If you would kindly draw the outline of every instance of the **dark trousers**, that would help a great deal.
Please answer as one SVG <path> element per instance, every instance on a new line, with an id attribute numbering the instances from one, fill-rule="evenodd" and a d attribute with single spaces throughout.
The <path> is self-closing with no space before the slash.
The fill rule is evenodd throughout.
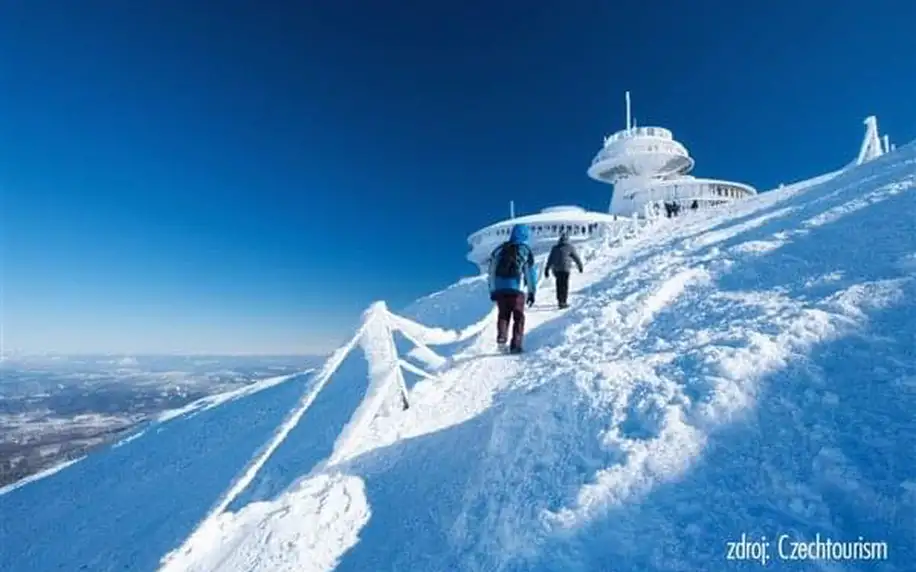
<path id="1" fill-rule="evenodd" d="M 556 283 L 556 293 L 558 304 L 564 307 L 567 303 L 569 288 L 569 282 L 570 272 L 554 272 Z"/>
<path id="2" fill-rule="evenodd" d="M 512 337 L 510 346 L 514 348 L 521 348 L 524 334 L 526 294 L 521 293 L 500 293 L 495 295 L 495 300 L 498 309 L 497 332 L 497 339 L 498 343 L 505 343 L 508 338 L 508 333 L 510 322 L 512 320 Z"/>

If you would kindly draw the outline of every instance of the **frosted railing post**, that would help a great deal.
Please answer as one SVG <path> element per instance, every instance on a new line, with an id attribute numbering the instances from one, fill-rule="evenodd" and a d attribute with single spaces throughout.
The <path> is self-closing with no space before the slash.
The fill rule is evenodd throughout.
<path id="1" fill-rule="evenodd" d="M 869 116 L 864 121 L 866 128 L 866 132 L 858 155 L 854 163 L 858 165 L 871 160 L 882 154 L 882 142 L 880 136 L 878 135 L 877 120 L 875 116 Z"/>
<path id="2" fill-rule="evenodd" d="M 598 232 L 598 243 L 606 248 L 610 245 L 609 234 L 609 226 L 603 223 L 599 223 Z"/>

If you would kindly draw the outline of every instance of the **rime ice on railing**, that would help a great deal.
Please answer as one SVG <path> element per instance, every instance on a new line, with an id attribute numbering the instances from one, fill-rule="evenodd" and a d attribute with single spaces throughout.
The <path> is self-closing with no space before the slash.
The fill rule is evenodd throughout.
<path id="1" fill-rule="evenodd" d="M 354 337 L 331 357 L 316 379 L 321 383 L 314 390 L 319 392 L 323 384 L 332 382 L 333 373 L 351 351 L 362 351 L 369 366 L 370 381 L 363 399 L 338 437 L 328 464 L 340 462 L 357 449 L 363 434 L 375 417 L 395 414 L 410 407 L 409 395 L 403 375 L 404 371 L 428 379 L 436 379 L 439 372 L 449 364 L 449 360 L 433 350 L 431 346 L 442 346 L 468 340 L 492 325 L 493 311 L 478 322 L 462 330 L 449 330 L 427 326 L 391 312 L 383 301 L 372 304 L 364 313 L 362 323 Z M 582 245 L 595 250 L 593 258 L 597 256 L 600 250 L 639 235 L 658 221 L 659 217 L 641 218 L 633 214 L 632 225 L 607 227 L 601 234 Z M 426 365 L 427 369 L 405 360 L 399 354 L 395 340 L 396 333 L 415 346 L 409 356 Z M 543 273 L 538 272 L 539 282 Z"/>
<path id="2" fill-rule="evenodd" d="M 877 158 L 886 153 L 892 150 L 888 135 L 881 136 L 878 131 L 877 120 L 876 116 L 869 116 L 864 121 L 866 128 L 865 135 L 860 148 L 859 154 L 851 166 L 859 165 Z"/>

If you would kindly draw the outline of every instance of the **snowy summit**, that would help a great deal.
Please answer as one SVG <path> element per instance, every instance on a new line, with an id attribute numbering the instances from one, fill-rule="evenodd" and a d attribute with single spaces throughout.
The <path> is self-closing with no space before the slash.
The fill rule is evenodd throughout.
<path id="1" fill-rule="evenodd" d="M 495 352 L 495 316 L 484 276 L 469 278 L 396 312 L 380 302 L 368 309 L 352 339 L 312 373 L 280 378 L 164 416 L 117 445 L 0 494 L 0 570 L 347 571 L 417 570 L 660 571 L 751 569 L 907 571 L 916 558 L 916 142 L 835 172 L 710 209 L 646 222 L 651 232 L 579 242 L 585 272 L 573 275 L 569 308 L 555 307 L 552 279 L 541 279 L 536 305 L 527 310 L 526 353 L 515 357 Z"/>

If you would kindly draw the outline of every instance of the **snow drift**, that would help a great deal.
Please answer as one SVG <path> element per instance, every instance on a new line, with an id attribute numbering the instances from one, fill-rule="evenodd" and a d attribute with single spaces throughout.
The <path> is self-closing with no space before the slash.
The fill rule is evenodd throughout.
<path id="1" fill-rule="evenodd" d="M 729 542 L 745 538 L 766 543 L 767 567 L 797 570 L 910 570 L 916 555 L 916 460 L 916 145 L 911 144 L 859 166 L 712 211 L 659 222 L 626 244 L 592 250 L 584 275 L 574 274 L 570 309 L 555 310 L 551 282 L 542 283 L 521 357 L 496 355 L 491 307 L 483 278 L 469 278 L 398 313 L 379 303 L 368 309 L 357 333 L 318 371 L 147 429 L 144 435 L 0 497 L 0 569 L 328 570 L 720 570 L 740 567 L 729 558 Z M 785 560 L 779 551 L 781 537 L 793 541 L 883 542 L 887 560 Z"/>

